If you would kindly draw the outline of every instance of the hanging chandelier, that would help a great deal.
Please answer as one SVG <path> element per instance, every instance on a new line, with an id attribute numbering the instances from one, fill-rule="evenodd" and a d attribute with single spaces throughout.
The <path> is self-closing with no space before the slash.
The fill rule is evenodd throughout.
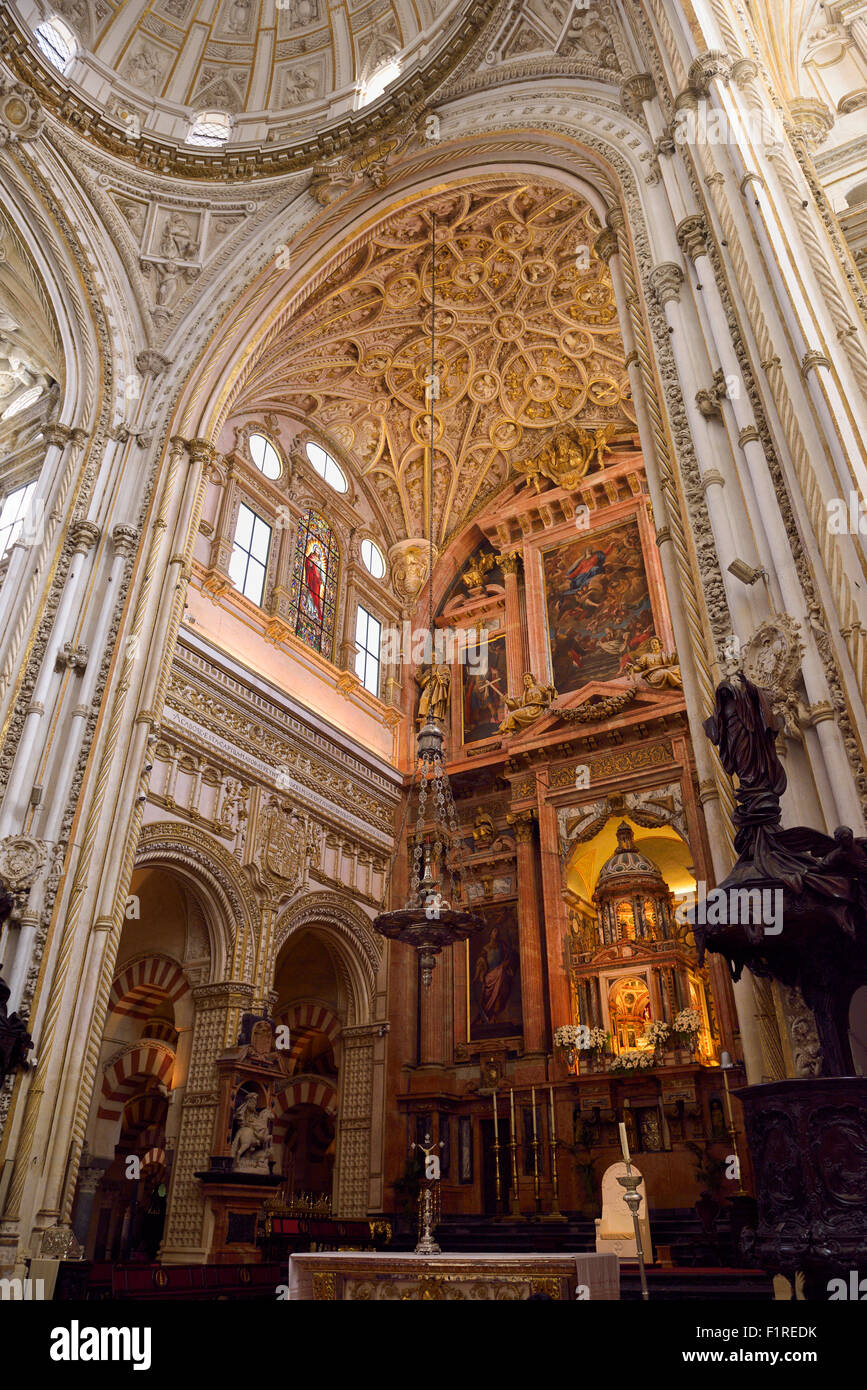
<path id="1" fill-rule="evenodd" d="M 443 948 L 472 935 L 484 925 L 482 918 L 466 909 L 462 869 L 462 845 L 454 802 L 445 767 L 443 730 L 429 699 L 428 712 L 416 739 L 416 762 L 391 867 L 393 871 L 416 786 L 417 806 L 410 852 L 410 891 L 404 907 L 389 912 L 380 911 L 372 926 L 381 935 L 410 945 L 417 951 L 424 988 L 430 987 L 436 957 Z M 430 436 L 428 454 L 429 605 L 428 610 L 430 677 L 432 683 L 436 663 L 433 600 L 433 565 L 435 402 L 437 395 L 435 341 L 436 315 L 436 243 L 435 216 L 432 211 L 431 228 L 431 365 L 428 390 Z M 391 880 L 390 872 L 383 903 Z"/>

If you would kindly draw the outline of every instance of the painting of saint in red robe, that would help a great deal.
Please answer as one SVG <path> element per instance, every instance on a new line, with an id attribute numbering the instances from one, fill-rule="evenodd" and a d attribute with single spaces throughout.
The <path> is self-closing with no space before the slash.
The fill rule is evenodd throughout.
<path id="1" fill-rule="evenodd" d="M 470 1037 L 474 1040 L 515 1035 L 522 1031 L 520 964 L 515 903 L 480 910 L 485 920 L 485 928 L 477 933 L 469 945 Z"/>
<path id="2" fill-rule="evenodd" d="M 321 542 L 316 536 L 309 535 L 304 560 L 304 576 L 303 605 L 307 614 L 313 621 L 321 624 L 324 620 L 324 594 L 327 565 L 327 558 Z"/>

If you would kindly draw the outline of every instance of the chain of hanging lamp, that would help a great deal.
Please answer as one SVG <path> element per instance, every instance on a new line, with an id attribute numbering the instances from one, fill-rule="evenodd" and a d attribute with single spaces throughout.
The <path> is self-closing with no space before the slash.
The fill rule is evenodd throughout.
<path id="1" fill-rule="evenodd" d="M 424 906 L 435 902 L 443 909 L 451 906 L 461 897 L 460 876 L 456 874 L 460 837 L 453 797 L 445 769 L 442 731 L 430 716 L 418 735 L 417 772 L 419 784 L 418 806 L 411 853 L 410 902 L 411 906 Z M 434 500 L 435 402 L 440 397 L 436 355 L 436 213 L 431 211 L 431 352 L 428 388 L 429 420 L 428 493 L 428 626 L 430 661 L 430 681 L 434 680 L 437 662 L 433 588 L 434 554 Z M 429 799 L 432 818 L 432 840 L 426 840 L 426 823 Z M 449 902 L 442 902 L 443 876 L 448 878 Z"/>
<path id="2" fill-rule="evenodd" d="M 481 920 L 459 905 L 464 897 L 459 866 L 461 842 L 455 806 L 445 767 L 443 730 L 430 710 L 431 698 L 426 721 L 417 736 L 416 761 L 383 897 L 384 904 L 406 823 L 414 788 L 418 785 L 417 813 L 411 842 L 409 895 L 404 908 L 378 914 L 372 925 L 382 934 L 414 946 L 418 950 L 423 984 L 429 988 L 436 953 L 444 946 L 466 937 L 482 926 Z M 433 600 L 435 403 L 439 393 L 436 363 L 436 217 L 431 213 L 431 363 L 429 381 L 428 529 L 429 533 L 428 604 L 428 632 L 430 648 L 429 679 L 432 687 L 437 667 Z"/>

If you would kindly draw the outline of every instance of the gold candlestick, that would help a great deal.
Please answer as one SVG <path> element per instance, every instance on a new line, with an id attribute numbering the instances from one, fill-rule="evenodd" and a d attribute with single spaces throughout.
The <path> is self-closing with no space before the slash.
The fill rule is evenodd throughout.
<path id="1" fill-rule="evenodd" d="M 559 1182 L 557 1166 L 557 1155 L 558 1143 L 556 1131 L 554 1093 L 553 1086 L 549 1086 L 550 1128 L 550 1140 L 552 1183 L 552 1215 L 559 1217 L 561 1214 L 559 1204 Z"/>
<path id="2" fill-rule="evenodd" d="M 520 1217 L 520 1208 L 517 1151 L 517 1134 L 514 1092 L 514 1088 L 510 1088 L 510 1107 L 511 1129 L 510 1141 L 512 1178 L 512 1191 L 510 1201 L 510 1209 L 513 1217 Z"/>
<path id="3" fill-rule="evenodd" d="M 534 1193 L 536 1213 L 540 1213 L 541 1209 L 540 1171 L 539 1156 L 539 1142 L 537 1132 L 536 1104 L 535 1087 L 531 1087 L 531 1098 L 533 1133 L 534 1186 Z"/>
<path id="4" fill-rule="evenodd" d="M 501 1205 L 501 1181 L 499 1155 L 500 1149 L 498 1134 L 498 1124 L 497 1089 L 494 1088 L 492 1098 L 493 1108 L 494 1140 L 493 1149 L 495 1161 L 495 1198 L 498 1212 Z"/>

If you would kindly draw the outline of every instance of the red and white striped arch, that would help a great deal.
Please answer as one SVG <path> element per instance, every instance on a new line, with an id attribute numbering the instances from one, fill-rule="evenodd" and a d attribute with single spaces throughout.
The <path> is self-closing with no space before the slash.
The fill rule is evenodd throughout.
<path id="1" fill-rule="evenodd" d="M 288 1007 L 280 1016 L 278 1021 L 289 1026 L 291 1043 L 289 1057 L 296 1064 L 303 1051 L 306 1038 L 313 1032 L 320 1032 L 327 1036 L 333 1047 L 339 1038 L 342 1028 L 339 1018 L 333 1010 L 322 1004 L 296 1003 Z"/>
<path id="2" fill-rule="evenodd" d="M 170 1087 L 175 1061 L 175 1052 L 164 1043 L 155 1039 L 142 1039 L 128 1047 L 107 1066 L 104 1073 L 97 1116 L 98 1120 L 116 1121 L 120 1119 L 124 1105 L 140 1084 L 143 1079 L 152 1078 Z"/>
<path id="3" fill-rule="evenodd" d="M 304 1104 L 319 1106 L 334 1118 L 337 1114 L 337 1089 L 330 1081 L 317 1077 L 303 1077 L 291 1082 L 288 1086 L 277 1098 L 274 1109 L 275 1121 L 279 1121 L 293 1107 Z"/>
<path id="4" fill-rule="evenodd" d="M 109 1013 L 118 1016 L 146 1020 L 167 998 L 175 1007 L 189 992 L 189 985 L 178 963 L 170 958 L 162 955 L 152 955 L 134 961 L 120 972 L 113 983 L 109 999 Z"/>

